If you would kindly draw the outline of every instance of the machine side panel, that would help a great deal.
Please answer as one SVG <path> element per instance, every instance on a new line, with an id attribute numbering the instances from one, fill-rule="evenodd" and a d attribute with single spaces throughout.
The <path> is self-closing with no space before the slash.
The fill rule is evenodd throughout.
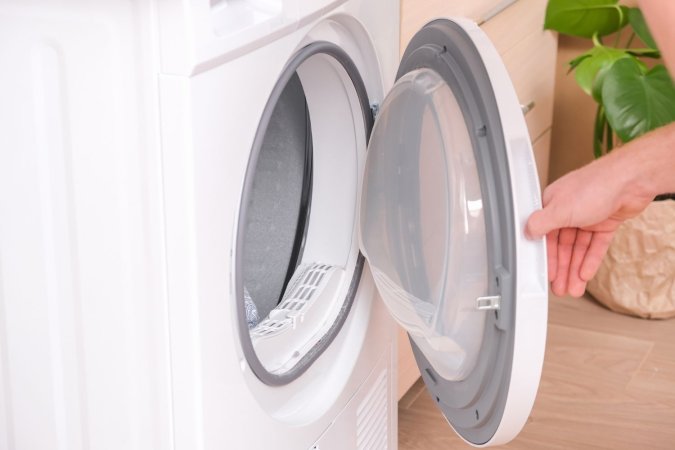
<path id="1" fill-rule="evenodd" d="M 397 348 L 389 346 L 380 357 L 370 374 L 350 401 L 332 424 L 309 450 L 342 450 L 346 448 L 361 450 L 372 449 L 393 450 L 397 448 L 397 423 L 396 381 L 396 366 L 393 357 Z"/>
<path id="2" fill-rule="evenodd" d="M 5 1 L 0 9 L 0 57 L 4 62 L 0 85 L 0 287 L 0 449 L 126 449 L 171 448 L 170 413 L 162 243 L 161 183 L 154 108 L 156 97 L 150 31 L 141 26 L 148 13 L 146 4 L 110 2 L 94 5 L 84 1 L 68 1 L 53 5 L 30 5 Z"/>

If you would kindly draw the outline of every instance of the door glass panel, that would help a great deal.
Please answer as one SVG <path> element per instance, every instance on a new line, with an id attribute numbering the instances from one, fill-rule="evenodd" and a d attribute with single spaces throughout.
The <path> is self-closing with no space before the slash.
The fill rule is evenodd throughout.
<path id="1" fill-rule="evenodd" d="M 488 294 L 488 267 L 485 224 L 480 182 L 470 135 L 460 107 L 452 91 L 435 71 L 420 68 L 401 77 L 381 106 L 369 144 L 360 211 L 360 230 L 361 248 L 369 263 L 380 294 L 394 317 L 408 332 L 441 376 L 449 380 L 463 380 L 474 367 L 483 338 L 487 311 L 477 307 L 477 299 Z"/>

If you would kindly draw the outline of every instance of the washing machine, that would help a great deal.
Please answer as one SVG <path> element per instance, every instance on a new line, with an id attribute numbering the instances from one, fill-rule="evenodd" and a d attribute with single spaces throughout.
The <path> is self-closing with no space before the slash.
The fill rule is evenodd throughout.
<path id="1" fill-rule="evenodd" d="M 0 136 L 0 449 L 378 449 L 397 448 L 396 367 L 396 324 L 406 328 L 425 384 L 450 425 L 469 445 L 490 446 L 510 441 L 521 430 L 532 408 L 541 372 L 546 332 L 547 294 L 545 244 L 523 236 L 525 220 L 540 204 L 539 186 L 526 125 L 509 77 L 494 47 L 475 24 L 461 18 L 434 20 L 417 32 L 399 62 L 399 3 L 391 0 L 220 0 L 101 2 L 66 0 L 57 3 L 16 1 L 0 5 Z"/>

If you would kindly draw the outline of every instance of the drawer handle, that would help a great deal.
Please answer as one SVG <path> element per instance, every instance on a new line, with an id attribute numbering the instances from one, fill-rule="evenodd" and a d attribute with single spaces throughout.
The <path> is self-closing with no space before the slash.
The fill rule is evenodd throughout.
<path id="1" fill-rule="evenodd" d="M 528 114 L 536 105 L 536 104 L 533 100 L 525 105 L 521 105 L 521 110 L 524 116 Z"/>
<path id="2" fill-rule="evenodd" d="M 482 25 L 486 22 L 499 14 L 507 8 L 519 0 L 503 0 L 489 11 L 478 21 L 478 26 Z"/>

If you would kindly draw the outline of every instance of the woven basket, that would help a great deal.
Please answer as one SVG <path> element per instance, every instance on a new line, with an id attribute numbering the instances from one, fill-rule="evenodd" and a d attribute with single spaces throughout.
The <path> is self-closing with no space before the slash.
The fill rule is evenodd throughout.
<path id="1" fill-rule="evenodd" d="M 644 212 L 635 218 L 627 221 L 620 227 L 596 276 L 588 283 L 587 290 L 602 304 L 614 311 L 625 314 L 650 319 L 660 319 L 675 317 L 675 201 L 667 200 L 651 203 Z"/>

